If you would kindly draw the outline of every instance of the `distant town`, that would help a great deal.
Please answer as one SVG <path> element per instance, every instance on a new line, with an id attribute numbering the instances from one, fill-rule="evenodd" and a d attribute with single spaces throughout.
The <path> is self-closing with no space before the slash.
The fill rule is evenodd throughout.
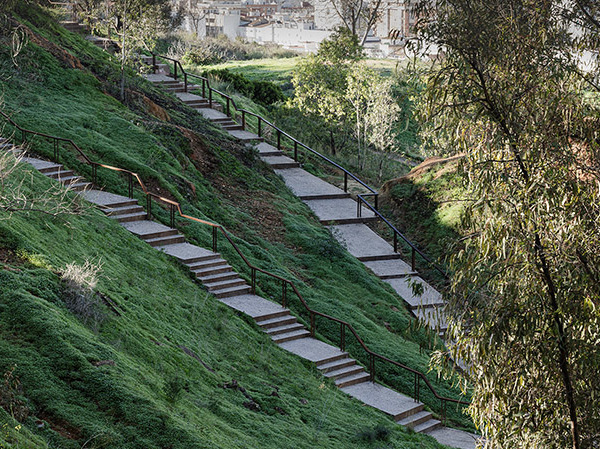
<path id="1" fill-rule="evenodd" d="M 271 2 L 259 0 L 206 1 L 194 0 L 173 0 L 183 17 L 183 29 L 200 37 L 224 35 L 232 39 L 241 38 L 247 41 L 262 44 L 274 44 L 301 52 L 315 52 L 321 42 L 325 39 L 338 27 L 344 24 L 343 16 L 345 11 L 349 16 L 356 15 L 354 22 L 364 35 L 363 45 L 367 54 L 372 57 L 391 58 L 404 58 L 406 42 L 411 36 L 411 31 L 415 19 L 411 9 L 411 2 L 403 0 L 374 0 L 370 3 L 355 0 L 351 3 L 347 0 L 278 0 Z"/>

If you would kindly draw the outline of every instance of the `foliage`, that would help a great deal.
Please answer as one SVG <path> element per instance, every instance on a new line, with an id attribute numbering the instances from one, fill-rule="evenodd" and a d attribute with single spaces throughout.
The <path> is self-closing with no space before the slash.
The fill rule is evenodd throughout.
<path id="1" fill-rule="evenodd" d="M 344 31 L 340 30 L 328 40 L 324 41 L 316 55 L 310 55 L 298 64 L 292 80 L 295 90 L 295 96 L 291 102 L 302 112 L 321 117 L 330 128 L 330 147 L 333 154 L 347 141 L 348 135 L 341 134 L 341 143 L 336 142 L 334 131 L 338 134 L 351 130 L 357 144 L 357 164 L 360 169 L 364 168 L 365 153 L 368 145 L 380 152 L 386 151 L 391 148 L 394 141 L 393 133 L 399 112 L 398 104 L 392 96 L 392 81 L 383 78 L 360 62 L 362 53 L 355 37 Z"/>
<path id="2" fill-rule="evenodd" d="M 453 259 L 455 274 L 453 292 L 447 311 L 452 317 L 453 356 L 465 362 L 475 391 L 470 413 L 486 438 L 488 447 L 533 448 L 596 447 L 600 430 L 600 416 L 596 398 L 600 392 L 600 380 L 595 374 L 600 364 L 600 288 L 598 268 L 600 261 L 598 167 L 598 104 L 590 100 L 589 79 L 581 74 L 579 57 L 582 41 L 571 29 L 574 16 L 562 12 L 571 2 L 519 0 L 451 0 L 421 3 L 421 29 L 423 40 L 444 46 L 445 57 L 429 75 L 424 110 L 431 123 L 430 134 L 433 144 L 467 152 L 464 174 L 469 182 L 463 232 L 468 237 Z M 574 6 L 571 12 L 581 21 L 587 20 L 583 10 Z"/>
<path id="3" fill-rule="evenodd" d="M 255 42 L 248 42 L 240 38 L 232 39 L 222 34 L 216 37 L 205 37 L 201 39 L 185 33 L 175 33 L 162 38 L 159 46 L 170 52 L 172 57 L 182 60 L 185 64 L 202 65 L 215 64 L 221 62 L 237 60 L 250 60 L 264 58 L 282 59 L 296 57 L 298 52 L 285 49 L 273 44 L 261 45 Z"/>
<path id="4" fill-rule="evenodd" d="M 233 89 L 249 97 L 258 103 L 266 106 L 283 101 L 285 97 L 281 88 L 277 85 L 269 81 L 247 79 L 244 75 L 232 72 L 226 69 L 213 69 L 202 73 L 202 76 L 214 78 L 223 82 L 230 83 Z"/>
<path id="5" fill-rule="evenodd" d="M 381 17 L 385 3 L 381 0 L 365 1 L 367 0 L 328 0 L 326 3 L 332 6 L 343 25 L 342 29 L 355 37 L 356 41 L 362 46 L 365 42 L 371 30 Z"/>

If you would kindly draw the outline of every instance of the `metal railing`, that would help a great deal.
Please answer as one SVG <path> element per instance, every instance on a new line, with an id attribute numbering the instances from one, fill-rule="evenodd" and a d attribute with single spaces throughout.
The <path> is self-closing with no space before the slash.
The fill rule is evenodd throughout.
<path id="1" fill-rule="evenodd" d="M 271 127 L 276 136 L 276 146 L 279 151 L 283 150 L 283 138 L 288 139 L 293 146 L 293 158 L 295 162 L 299 161 L 299 149 L 305 150 L 343 173 L 344 178 L 343 185 L 343 192 L 348 193 L 349 179 L 353 180 L 366 189 L 367 193 L 357 194 L 357 218 L 361 217 L 363 204 L 377 217 L 383 221 L 392 233 L 394 252 L 399 253 L 399 241 L 403 242 L 409 247 L 411 255 L 411 270 L 416 273 L 416 255 L 420 256 L 425 262 L 445 279 L 449 279 L 447 272 L 424 253 L 379 212 L 378 207 L 379 193 L 355 175 L 334 161 L 308 146 L 281 129 L 276 125 L 258 114 L 238 107 L 232 97 L 218 90 L 211 87 L 209 79 L 202 76 L 186 72 L 179 60 L 165 56 L 152 53 L 152 63 L 153 71 L 156 72 L 157 64 L 157 58 L 172 62 L 173 66 L 173 76 L 175 80 L 183 79 L 184 91 L 188 92 L 190 88 L 189 79 L 194 78 L 202 83 L 197 87 L 202 89 L 202 98 L 208 98 L 209 105 L 212 109 L 214 103 L 213 92 L 219 95 L 225 103 L 225 113 L 232 119 L 236 111 L 241 117 L 241 127 L 245 130 L 248 124 L 248 117 L 253 117 L 257 120 L 256 128 L 258 137 L 263 137 L 265 126 Z M 366 196 L 373 199 L 373 205 L 367 201 Z"/>
<path id="2" fill-rule="evenodd" d="M 136 182 L 146 197 L 147 218 L 152 219 L 152 200 L 166 204 L 170 213 L 170 224 L 173 229 L 176 225 L 176 214 L 180 217 L 212 228 L 212 250 L 217 253 L 218 247 L 218 237 L 219 231 L 250 270 L 251 293 L 256 294 L 257 282 L 257 274 L 261 273 L 281 283 L 282 294 L 281 305 L 285 308 L 288 304 L 287 292 L 290 288 L 300 301 L 308 317 L 311 336 L 315 337 L 317 330 L 316 318 L 320 317 L 340 326 L 339 345 L 340 350 L 345 351 L 346 347 L 346 336 L 348 332 L 353 336 L 368 356 L 368 370 L 372 382 L 376 377 L 376 361 L 383 362 L 402 369 L 414 375 L 414 401 L 420 401 L 421 380 L 436 399 L 440 401 L 440 417 L 443 422 L 446 418 L 446 407 L 448 402 L 460 405 L 469 406 L 468 402 L 439 395 L 424 374 L 399 362 L 390 359 L 371 350 L 360 337 L 350 323 L 312 309 L 308 304 L 293 282 L 254 265 L 245 256 L 228 232 L 220 225 L 185 214 L 179 203 L 149 191 L 138 174 L 128 170 L 92 161 L 73 140 L 54 136 L 26 129 L 17 124 L 9 115 L 0 110 L 0 116 L 13 126 L 21 135 L 21 139 L 23 143 L 27 142 L 27 136 L 38 136 L 53 142 L 53 156 L 56 163 L 60 162 L 60 156 L 61 142 L 71 147 L 92 170 L 92 183 L 97 184 L 97 169 L 101 168 L 124 174 L 128 181 L 128 197 L 133 198 L 134 186 Z"/>

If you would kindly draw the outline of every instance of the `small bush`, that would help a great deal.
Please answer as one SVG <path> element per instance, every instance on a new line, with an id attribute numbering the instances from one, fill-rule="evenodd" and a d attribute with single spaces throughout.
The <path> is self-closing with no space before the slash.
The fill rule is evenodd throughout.
<path id="1" fill-rule="evenodd" d="M 100 263 L 95 264 L 89 261 L 85 261 L 83 265 L 72 263 L 67 265 L 62 275 L 62 279 L 64 286 L 64 295 L 65 303 L 68 309 L 85 323 L 92 326 L 95 331 L 105 319 L 101 304 L 101 300 L 95 291 L 98 280 L 98 275 L 101 270 L 102 264 Z"/>
<path id="2" fill-rule="evenodd" d="M 383 441 L 388 441 L 391 431 L 383 425 L 379 425 L 372 429 L 365 429 L 358 433 L 357 437 L 361 440 L 366 442 Z"/>
<path id="3" fill-rule="evenodd" d="M 263 105 L 270 105 L 285 99 L 282 89 L 277 85 L 268 81 L 257 81 L 251 80 L 240 74 L 234 73 L 227 69 L 212 69 L 214 70 L 204 71 L 202 75 L 205 77 L 211 77 L 223 82 L 230 83 L 232 88 L 244 95 Z"/>

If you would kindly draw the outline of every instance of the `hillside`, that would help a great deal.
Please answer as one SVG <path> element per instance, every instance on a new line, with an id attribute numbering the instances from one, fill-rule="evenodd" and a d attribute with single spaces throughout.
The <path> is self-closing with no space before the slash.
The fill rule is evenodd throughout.
<path id="1" fill-rule="evenodd" d="M 23 389 L 13 396 L 5 385 L 2 397 L 25 404 L 28 416 L 18 431 L 7 429 L 6 447 L 82 447 L 88 440 L 87 447 L 377 447 L 383 437 L 391 447 L 437 447 L 431 438 L 408 433 L 383 415 L 350 400 L 309 365 L 278 349 L 255 325 L 231 312 L 191 281 L 190 273 L 123 230 L 118 224 L 92 209 L 80 216 L 65 215 L 55 220 L 37 213 L 2 215 L 1 330 L 0 371 L 10 373 L 12 368 Z M 0 81 L 4 94 L 4 109 L 25 128 L 71 138 L 99 161 L 136 171 L 154 191 L 182 202 L 186 213 L 221 223 L 237 237 L 236 242 L 256 265 L 295 280 L 313 307 L 351 322 L 374 349 L 423 371 L 427 371 L 428 350 L 434 346 L 430 335 L 417 329 L 390 288 L 367 271 L 328 234 L 309 211 L 249 149 L 235 143 L 193 111 L 131 74 L 125 105 L 115 100 L 118 70 L 103 52 L 49 21 L 42 12 L 22 9 L 17 11 L 28 30 L 28 43 L 13 65 L 8 47 L 0 48 Z M 118 314 L 104 308 L 104 321 L 94 330 L 78 319 L 65 307 L 65 287 L 59 276 L 68 263 L 102 262 L 97 291 L 116 305 Z M 211 237 L 208 228 L 180 221 L 179 227 L 189 240 L 208 247 Z M 127 193 L 127 181 L 107 171 L 99 171 L 99 182 L 114 193 Z M 49 181 L 23 168 L 28 196 L 38 194 Z M 61 148 L 61 162 L 87 176 L 90 170 L 73 154 Z M 218 248 L 233 266 L 246 275 L 240 257 L 223 244 Z M 277 298 L 281 286 L 261 281 L 261 294 Z M 52 145 L 35 140 L 33 150 L 51 157 Z M 390 372 L 387 377 L 410 391 L 411 380 Z M 435 382 L 441 394 L 458 396 L 448 383 Z M 261 407 L 257 412 L 244 407 L 247 398 L 241 388 Z M 450 417 L 465 426 L 469 422 L 456 411 Z M 168 222 L 168 211 L 156 209 L 158 218 Z M 182 345 L 194 352 L 203 363 L 181 351 Z M 336 332 L 324 326 L 320 329 L 324 338 Z"/>

